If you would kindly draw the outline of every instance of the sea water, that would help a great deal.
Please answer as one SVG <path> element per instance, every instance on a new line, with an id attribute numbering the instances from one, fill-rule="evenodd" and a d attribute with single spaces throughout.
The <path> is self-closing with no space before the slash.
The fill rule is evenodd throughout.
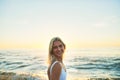
<path id="1" fill-rule="evenodd" d="M 120 48 L 118 47 L 116 48 L 87 48 L 71 49 L 67 49 L 64 55 L 64 59 L 63 59 L 65 66 L 66 64 L 67 74 L 67 80 L 80 80 L 84 78 L 85 79 L 97 78 L 112 79 L 119 78 L 120 80 Z M 39 75 L 43 77 L 43 79 L 41 79 L 39 78 L 38 80 L 48 80 L 47 75 L 47 70 L 48 66 L 47 62 L 48 52 L 47 50 L 35 49 L 10 49 L 6 50 L 0 50 L 0 72 L 7 72 L 5 73 L 12 72 L 18 74 L 25 74 L 32 75 L 34 74 Z M 31 78 L 33 77 L 29 78 L 26 79 L 30 80 L 35 80 Z M 37 75 L 36 78 L 37 79 Z"/>

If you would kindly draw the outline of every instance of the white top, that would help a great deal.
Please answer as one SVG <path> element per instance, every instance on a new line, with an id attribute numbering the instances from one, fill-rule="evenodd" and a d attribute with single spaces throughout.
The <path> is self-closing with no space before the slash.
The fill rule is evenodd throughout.
<path id="1" fill-rule="evenodd" d="M 67 73 L 66 72 L 63 68 L 63 66 L 61 72 L 60 76 L 60 80 L 66 80 Z M 53 66 L 59 61 L 55 61 L 51 66 L 50 70 L 50 74 L 51 76 Z M 62 65 L 61 64 L 61 66 L 62 66 Z"/>

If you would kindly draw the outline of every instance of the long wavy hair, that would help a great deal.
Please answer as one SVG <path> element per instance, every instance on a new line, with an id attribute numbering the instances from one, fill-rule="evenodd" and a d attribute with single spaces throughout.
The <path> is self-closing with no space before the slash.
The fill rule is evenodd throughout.
<path id="1" fill-rule="evenodd" d="M 63 45 L 66 50 L 66 46 L 62 40 L 58 37 L 53 37 L 55 38 L 52 38 L 50 42 L 49 47 L 48 60 L 49 65 L 55 61 L 56 59 L 56 58 L 53 54 L 53 43 L 56 41 L 60 41 Z"/>

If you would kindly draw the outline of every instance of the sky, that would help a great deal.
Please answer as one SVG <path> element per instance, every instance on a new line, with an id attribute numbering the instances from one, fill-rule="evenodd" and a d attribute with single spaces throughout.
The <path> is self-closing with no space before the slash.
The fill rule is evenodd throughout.
<path id="1" fill-rule="evenodd" d="M 52 38 L 57 36 L 61 38 L 65 43 L 68 48 L 72 48 L 91 47 L 120 47 L 120 1 L 118 0 L 0 0 L 0 49 L 13 48 L 39 48 L 48 49 L 49 43 L 51 39 Z"/>

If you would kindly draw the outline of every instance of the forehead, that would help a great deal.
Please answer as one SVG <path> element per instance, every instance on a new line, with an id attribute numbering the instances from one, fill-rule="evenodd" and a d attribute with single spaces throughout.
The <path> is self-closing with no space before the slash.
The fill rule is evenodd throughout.
<path id="1" fill-rule="evenodd" d="M 60 41 L 54 41 L 53 44 L 53 46 L 60 45 L 63 43 Z"/>

